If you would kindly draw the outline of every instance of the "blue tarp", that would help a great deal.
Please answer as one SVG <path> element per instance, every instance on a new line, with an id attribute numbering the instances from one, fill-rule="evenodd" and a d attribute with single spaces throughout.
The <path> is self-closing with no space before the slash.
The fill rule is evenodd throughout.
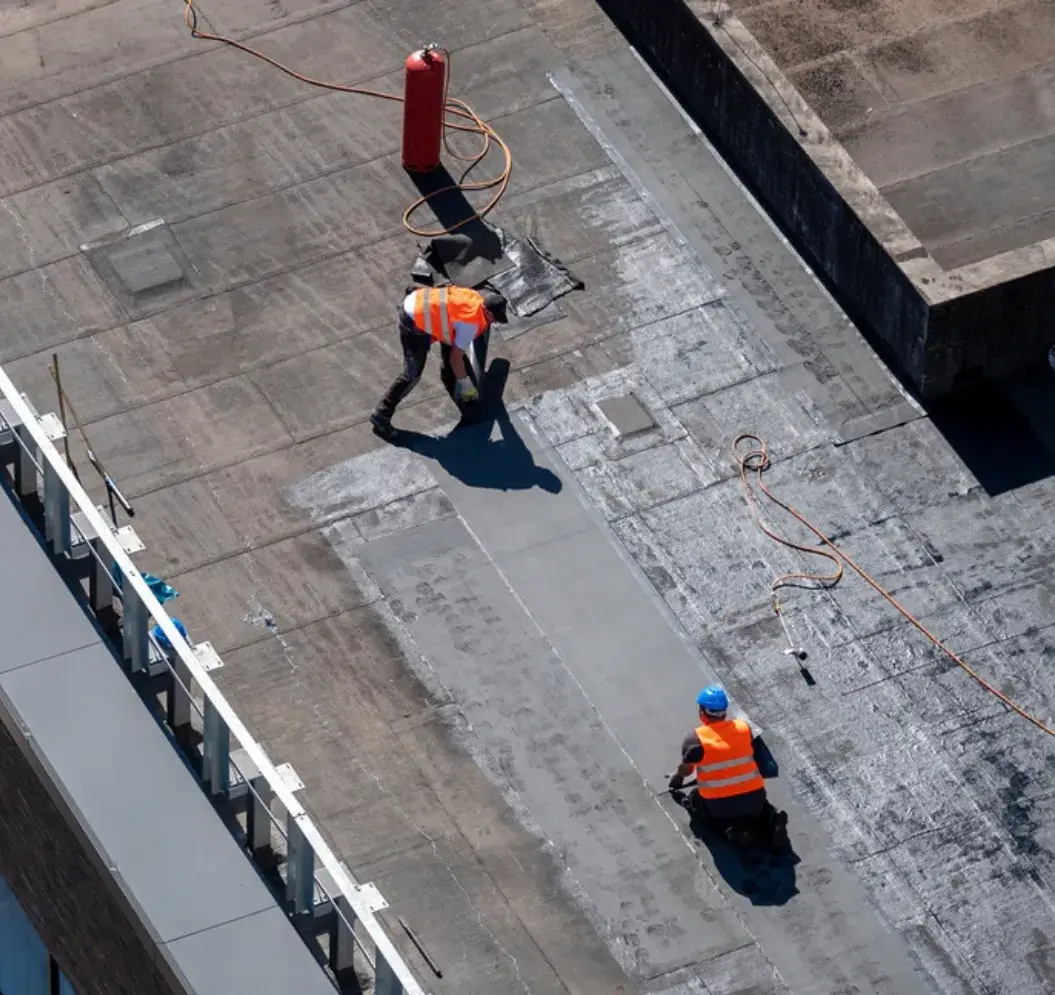
<path id="1" fill-rule="evenodd" d="M 178 596 L 178 592 L 163 580 L 148 573 L 143 573 L 142 576 L 155 596 L 162 605 Z M 111 573 L 119 591 L 123 581 L 123 575 L 115 562 L 111 568 Z"/>

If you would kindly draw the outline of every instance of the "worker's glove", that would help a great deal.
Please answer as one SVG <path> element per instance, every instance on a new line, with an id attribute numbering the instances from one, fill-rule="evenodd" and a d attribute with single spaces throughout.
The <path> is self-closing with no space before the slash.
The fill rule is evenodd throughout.
<path id="1" fill-rule="evenodd" d="M 456 381 L 454 395 L 457 402 L 473 402 L 479 400 L 479 393 L 477 388 L 470 378 L 467 377 Z"/>
<path id="2" fill-rule="evenodd" d="M 681 790 L 684 784 L 684 777 L 676 772 L 670 776 L 668 784 L 668 790 L 673 791 Z"/>

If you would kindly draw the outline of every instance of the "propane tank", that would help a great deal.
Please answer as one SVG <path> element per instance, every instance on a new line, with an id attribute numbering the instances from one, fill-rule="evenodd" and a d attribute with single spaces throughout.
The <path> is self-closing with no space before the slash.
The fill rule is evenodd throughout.
<path id="1" fill-rule="evenodd" d="M 427 45 L 408 57 L 405 64 L 405 76 L 402 163 L 405 169 L 415 172 L 429 172 L 439 168 L 444 124 L 444 101 L 446 90 L 447 58 L 435 45 Z"/>

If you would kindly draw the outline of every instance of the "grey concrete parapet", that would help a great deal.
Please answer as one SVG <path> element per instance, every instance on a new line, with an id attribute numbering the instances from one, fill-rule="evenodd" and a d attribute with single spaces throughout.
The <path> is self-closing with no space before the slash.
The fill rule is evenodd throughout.
<path id="1" fill-rule="evenodd" d="M 922 398 L 934 398 L 980 378 L 1005 374 L 1042 362 L 1055 339 L 1055 314 L 1049 304 L 1055 295 L 1055 240 L 1042 242 L 951 271 L 944 271 L 740 21 L 704 0 L 599 0 L 600 4 L 666 78 L 685 107 L 714 138 L 753 187 L 760 200 L 832 286 L 843 303 Z"/>

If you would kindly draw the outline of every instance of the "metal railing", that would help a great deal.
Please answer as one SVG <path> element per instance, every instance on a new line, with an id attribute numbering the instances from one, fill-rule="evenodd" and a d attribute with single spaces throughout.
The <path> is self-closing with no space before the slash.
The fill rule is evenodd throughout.
<path id="1" fill-rule="evenodd" d="M 287 913 L 306 939 L 324 931 L 328 941 L 327 960 L 335 978 L 354 968 L 357 951 L 372 970 L 375 995 L 427 995 L 395 947 L 375 913 L 388 906 L 374 887 L 357 883 L 338 860 L 280 772 L 246 728 L 208 673 L 223 664 L 208 642 L 193 645 L 180 633 L 129 555 L 142 548 L 128 527 L 118 530 L 94 503 L 54 444 L 66 435 L 60 421 L 50 414 L 41 418 L 0 366 L 0 443 L 7 435 L 16 445 L 11 460 L 15 492 L 21 501 L 41 500 L 44 535 L 51 556 L 80 564 L 92 610 L 99 616 L 120 601 L 120 642 L 126 671 L 134 680 L 159 682 L 166 701 L 166 719 L 177 741 L 186 743 L 200 731 L 199 767 L 202 784 L 211 799 L 227 801 L 245 819 L 244 846 L 249 856 L 258 861 L 266 855 L 280 858 Z M 153 623 L 169 646 L 163 646 L 150 630 Z M 274 811 L 276 801 L 285 814 L 285 823 Z M 202 692 L 200 705 L 194 692 L 195 686 Z"/>

